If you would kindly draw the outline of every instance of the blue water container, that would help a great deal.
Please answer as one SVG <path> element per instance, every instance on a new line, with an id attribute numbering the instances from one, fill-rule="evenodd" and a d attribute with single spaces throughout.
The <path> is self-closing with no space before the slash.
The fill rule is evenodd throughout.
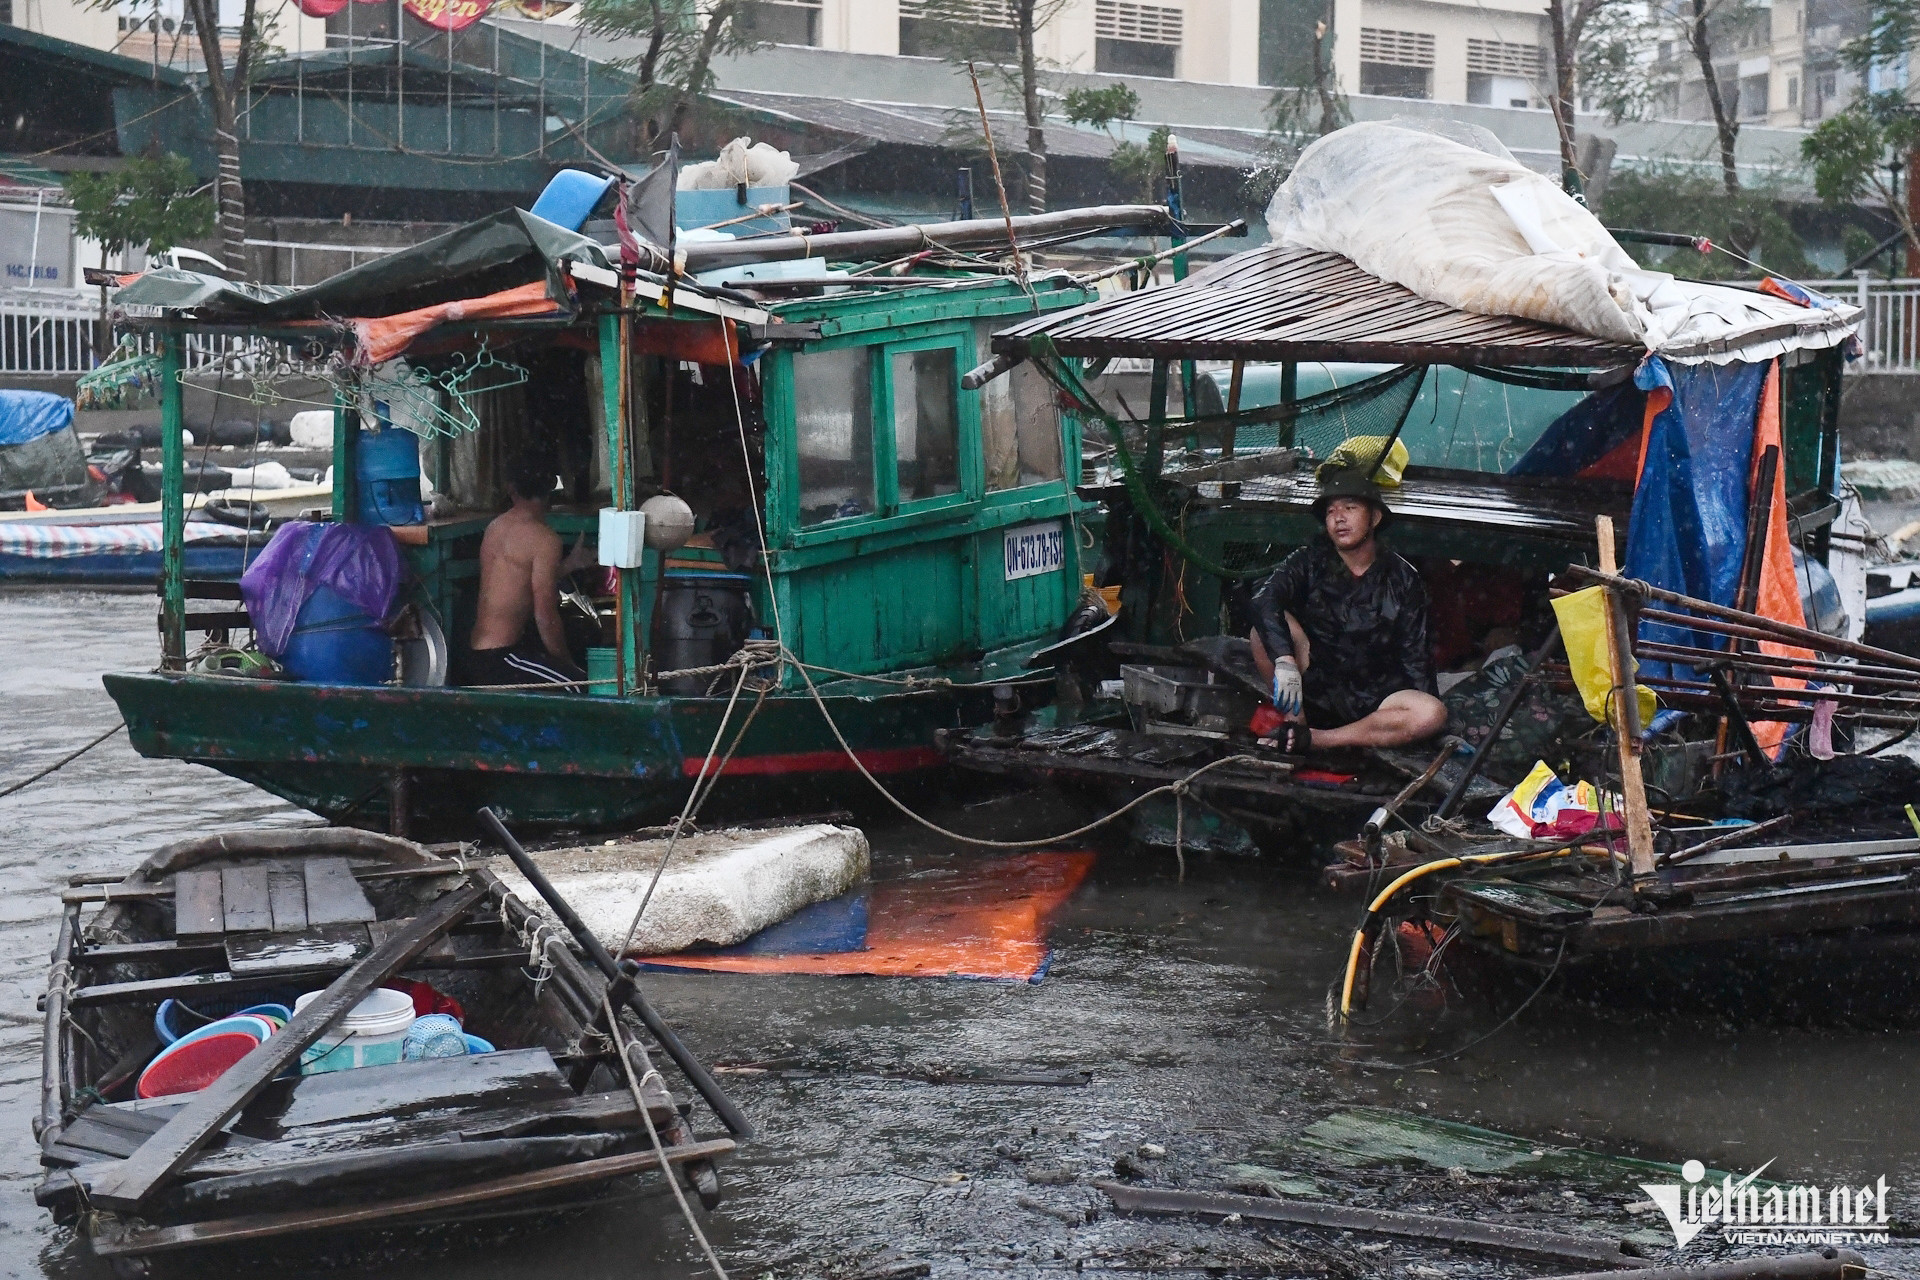
<path id="1" fill-rule="evenodd" d="M 367 524 L 416 525 L 426 521 L 420 488 L 419 438 L 406 430 L 390 427 L 380 431 L 359 430 L 355 459 L 358 522 Z"/>
<path id="2" fill-rule="evenodd" d="M 611 176 L 591 174 L 578 169 L 562 169 L 550 181 L 529 212 L 573 232 L 579 230 L 614 180 Z"/>
<path id="3" fill-rule="evenodd" d="M 391 637 L 373 619 L 330 588 L 318 587 L 297 615 L 295 626 L 281 663 L 301 681 L 329 684 L 370 685 L 387 683 L 393 673 L 393 645 Z"/>

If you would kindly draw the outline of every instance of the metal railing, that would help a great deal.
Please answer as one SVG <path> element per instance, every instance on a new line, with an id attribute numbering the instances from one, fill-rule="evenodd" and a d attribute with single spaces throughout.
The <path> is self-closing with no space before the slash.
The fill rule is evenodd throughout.
<path id="1" fill-rule="evenodd" d="M 1809 287 L 1860 307 L 1863 313 L 1859 335 L 1865 350 L 1864 357 L 1846 365 L 1849 374 L 1920 374 L 1920 278 L 1876 278 L 1862 271 L 1852 278 L 1807 282 Z"/>
<path id="2" fill-rule="evenodd" d="M 26 289 L 0 289 L 0 375 L 58 377 L 86 372 L 94 366 L 100 306 L 97 297 L 79 291 Z"/>

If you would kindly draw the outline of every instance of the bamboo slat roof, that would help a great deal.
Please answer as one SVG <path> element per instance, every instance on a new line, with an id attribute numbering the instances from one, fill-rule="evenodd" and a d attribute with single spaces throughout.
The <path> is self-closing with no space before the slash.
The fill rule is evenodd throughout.
<path id="1" fill-rule="evenodd" d="M 1061 355 L 1264 361 L 1338 361 L 1601 368 L 1637 361 L 1641 350 L 1531 320 L 1478 315 L 1424 299 L 1405 288 L 1369 274 L 1340 254 L 1268 245 L 1214 264 L 1179 284 L 1138 291 L 1025 322 L 995 333 L 994 350 L 1023 354 L 1030 335 L 1049 334 Z"/>

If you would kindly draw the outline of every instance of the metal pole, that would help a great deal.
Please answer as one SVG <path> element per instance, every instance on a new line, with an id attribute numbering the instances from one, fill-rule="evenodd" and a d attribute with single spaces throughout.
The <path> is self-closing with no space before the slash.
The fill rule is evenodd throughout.
<path id="1" fill-rule="evenodd" d="M 536 116 L 537 146 L 540 157 L 545 159 L 546 117 L 546 63 L 547 43 L 543 37 L 540 41 L 540 60 L 538 82 L 538 103 Z"/>
<path id="2" fill-rule="evenodd" d="M 394 0 L 393 10 L 394 18 L 394 37 L 396 84 L 396 147 L 405 152 L 404 67 L 406 46 L 404 37 L 402 0 Z"/>
<path id="3" fill-rule="evenodd" d="M 37 290 L 39 277 L 38 264 L 38 249 L 45 193 L 44 189 L 36 188 L 33 232 L 28 264 L 29 290 Z"/>
<path id="4" fill-rule="evenodd" d="M 477 811 L 483 826 L 550 907 L 611 984 L 623 982 L 624 971 L 489 807 Z M 731 1132 L 742 1140 L 753 1137 L 753 1125 L 653 1009 L 635 984 L 627 1002 Z"/>
<path id="5" fill-rule="evenodd" d="M 347 48 L 347 143 L 349 147 L 354 146 L 355 136 L 355 81 L 354 70 L 357 57 L 357 44 L 354 28 L 354 11 L 357 6 L 353 3 L 348 3 L 347 8 L 348 19 Z"/>
<path id="6" fill-rule="evenodd" d="M 493 128 L 493 154 L 497 157 L 500 153 L 500 113 L 499 64 L 500 28 L 497 22 L 492 24 L 493 40 L 492 58 Z"/>

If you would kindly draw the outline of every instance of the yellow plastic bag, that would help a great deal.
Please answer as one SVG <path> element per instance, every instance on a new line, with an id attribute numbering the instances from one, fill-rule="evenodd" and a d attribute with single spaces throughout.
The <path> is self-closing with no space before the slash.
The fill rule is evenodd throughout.
<path id="1" fill-rule="evenodd" d="M 1594 586 L 1552 600 L 1559 623 L 1573 678 L 1587 710 L 1596 721 L 1607 721 L 1608 697 L 1612 684 L 1608 623 L 1608 607 L 1603 588 Z M 1657 711 L 1657 699 L 1652 689 L 1636 684 L 1640 721 L 1644 727 Z"/>
<path id="2" fill-rule="evenodd" d="M 1316 469 L 1316 476 L 1324 476 L 1328 471 L 1338 469 L 1357 469 L 1371 473 L 1370 479 L 1382 487 L 1392 488 L 1400 485 L 1410 460 L 1409 451 L 1403 441 L 1395 439 L 1382 462 L 1381 453 L 1389 437 L 1370 435 L 1351 437 L 1341 443 Z"/>

